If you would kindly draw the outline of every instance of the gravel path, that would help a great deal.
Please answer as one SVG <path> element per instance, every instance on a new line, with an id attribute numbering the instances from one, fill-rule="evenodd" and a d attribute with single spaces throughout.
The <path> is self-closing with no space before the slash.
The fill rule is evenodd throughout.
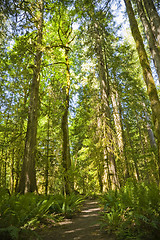
<path id="1" fill-rule="evenodd" d="M 92 200 L 93 201 L 87 201 L 85 202 L 81 212 L 79 215 L 71 219 L 67 219 L 56 226 L 39 233 L 42 239 L 45 240 L 114 240 L 116 239 L 112 236 L 111 236 L 104 232 L 100 231 L 99 221 L 100 217 L 100 209 L 97 202 Z"/>

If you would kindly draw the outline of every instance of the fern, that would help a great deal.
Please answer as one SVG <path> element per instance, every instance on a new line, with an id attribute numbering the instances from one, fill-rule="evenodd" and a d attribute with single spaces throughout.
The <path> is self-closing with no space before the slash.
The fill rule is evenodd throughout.
<path id="1" fill-rule="evenodd" d="M 118 191 L 110 191 L 106 194 L 103 195 L 100 199 L 101 204 L 104 208 L 104 212 L 102 220 L 102 227 L 109 231 L 113 231 L 122 239 L 156 239 L 160 238 L 160 216 L 159 214 L 160 206 L 159 189 L 155 184 L 149 185 L 142 183 L 136 184 L 129 180 L 125 186 Z"/>
<path id="2" fill-rule="evenodd" d="M 63 216 L 68 217 L 72 217 L 75 212 L 79 210 L 82 203 L 83 199 L 77 195 L 73 194 L 69 196 L 64 197 L 63 195 L 47 196 L 42 196 L 36 195 L 32 193 L 29 193 L 25 195 L 15 195 L 11 196 L 7 193 L 5 191 L 3 196 L 0 196 L 0 226 L 1 228 L 0 233 L 3 235 L 7 235 L 9 239 L 18 239 L 18 236 L 22 229 L 29 229 L 32 227 L 34 227 L 46 218 L 51 219 L 56 221 L 63 218 Z M 4 239 L 1 236 L 0 239 Z"/>
<path id="3" fill-rule="evenodd" d="M 16 228 L 18 227 L 12 226 L 10 226 L 6 228 L 0 228 L 0 239 L 3 240 L 7 239 L 18 240 L 19 236 L 20 229 Z"/>

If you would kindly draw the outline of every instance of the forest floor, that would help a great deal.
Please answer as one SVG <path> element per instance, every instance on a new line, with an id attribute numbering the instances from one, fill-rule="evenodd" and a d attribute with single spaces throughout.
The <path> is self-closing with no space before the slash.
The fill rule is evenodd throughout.
<path id="1" fill-rule="evenodd" d="M 82 207 L 82 211 L 71 219 L 66 219 L 59 223 L 58 225 L 54 226 L 50 226 L 44 229 L 40 229 L 36 231 L 41 238 L 43 240 L 96 240 L 115 240 L 115 237 L 101 230 L 100 231 L 100 227 L 99 220 L 100 222 L 101 209 L 100 209 L 96 200 L 88 200 L 84 202 L 84 206 Z"/>

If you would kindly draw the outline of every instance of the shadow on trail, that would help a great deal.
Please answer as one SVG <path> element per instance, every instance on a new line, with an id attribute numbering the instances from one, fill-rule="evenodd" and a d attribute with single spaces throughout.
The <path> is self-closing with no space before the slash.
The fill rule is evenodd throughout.
<path id="1" fill-rule="evenodd" d="M 59 224 L 58 226 L 52 228 L 47 231 L 43 232 L 43 237 L 41 234 L 41 238 L 47 240 L 83 240 L 114 240 L 114 238 L 101 231 L 100 228 L 99 222 L 100 218 L 100 208 L 98 207 L 98 203 L 95 201 L 86 201 L 82 209 L 81 213 L 77 216 L 71 219 L 67 219 Z"/>

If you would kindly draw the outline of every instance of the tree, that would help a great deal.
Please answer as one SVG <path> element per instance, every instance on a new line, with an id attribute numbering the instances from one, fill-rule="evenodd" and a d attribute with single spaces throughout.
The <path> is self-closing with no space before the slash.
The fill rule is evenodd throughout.
<path id="1" fill-rule="evenodd" d="M 125 147 L 124 132 L 122 123 L 121 106 L 121 105 L 118 92 L 117 89 L 113 89 L 113 86 L 111 92 L 111 97 L 113 110 L 113 114 L 115 127 L 116 131 L 117 139 L 119 150 L 120 157 L 121 163 L 125 165 L 125 167 L 123 167 L 124 177 L 124 178 L 128 178 L 129 176 L 129 166 L 126 154 Z"/>
<path id="2" fill-rule="evenodd" d="M 154 4 L 153 0 L 143 0 L 144 5 L 150 21 L 152 30 L 157 41 L 159 46 L 160 46 L 160 18 Z"/>
<path id="3" fill-rule="evenodd" d="M 62 147 L 62 164 L 64 168 L 64 193 L 66 194 L 70 194 L 71 192 L 71 178 L 69 181 L 69 171 L 71 170 L 71 166 L 70 149 L 69 139 L 68 120 L 69 103 L 70 97 L 69 99 L 70 84 L 70 76 L 69 65 L 69 61 L 68 54 L 69 50 L 68 46 L 69 42 L 67 42 L 65 46 L 64 44 L 65 50 L 65 57 L 66 73 L 66 77 L 67 83 L 65 89 L 65 93 L 64 108 L 64 112 L 62 118 L 62 130 L 63 134 Z M 67 33 L 67 34 L 68 39 L 71 32 L 69 30 Z M 71 175 L 71 172 L 70 173 Z"/>
<path id="4" fill-rule="evenodd" d="M 140 63 L 143 71 L 143 75 L 147 88 L 148 95 L 150 100 L 152 111 L 153 121 L 154 123 L 158 146 L 158 163 L 159 179 L 160 177 L 160 103 L 157 92 L 156 88 L 152 74 L 150 66 L 146 52 L 144 46 L 142 38 L 140 33 L 138 27 L 133 10 L 130 0 L 125 0 L 126 8 L 129 19 L 131 29 L 133 37 L 135 41 L 137 50 L 139 57 Z"/>
<path id="5" fill-rule="evenodd" d="M 36 183 L 35 158 L 36 160 L 36 149 L 37 127 L 38 122 L 39 100 L 39 88 L 40 78 L 41 64 L 42 52 L 41 47 L 42 49 L 43 27 L 43 10 L 44 12 L 43 0 L 40 1 L 36 3 L 36 8 L 34 13 L 35 17 L 34 21 L 37 32 L 36 51 L 35 55 L 34 64 L 32 67 L 33 73 L 31 85 L 30 95 L 30 99 L 28 115 L 27 131 L 26 136 L 25 146 L 24 157 L 19 187 L 18 191 L 22 193 L 24 193 L 38 191 Z"/>
<path id="6" fill-rule="evenodd" d="M 154 63 L 159 79 L 159 83 L 160 81 L 160 52 L 158 44 L 158 41 L 156 40 L 156 36 L 155 36 L 151 26 L 150 19 L 146 16 L 146 12 L 144 8 L 141 0 L 138 0 L 137 2 L 136 0 L 138 12 L 140 17 L 145 31 L 149 46 L 150 50 Z"/>
<path id="7" fill-rule="evenodd" d="M 136 182 L 141 181 L 158 182 L 157 159 L 157 150 L 158 142 L 153 138 L 156 131 L 153 126 L 151 109 L 152 105 L 155 127 L 158 119 L 156 110 L 155 97 L 156 88 L 152 79 L 148 77 L 151 73 L 142 45 L 142 38 L 136 38 L 138 47 L 141 51 L 141 62 L 145 66 L 144 75 L 146 79 L 148 94 L 143 79 L 143 74 L 135 47 L 129 37 L 119 38 L 117 29 L 115 25 L 111 7 L 112 2 L 108 1 L 75 1 L 75 7 L 67 4 L 73 1 L 45 1 L 43 6 L 43 2 L 31 0 L 27 1 L 6 1 L 11 3 L 11 8 L 5 9 L 7 17 L 3 19 L 2 34 L 0 50 L 1 81 L 0 90 L 1 112 L 0 119 L 1 123 L 0 130 L 0 182 L 1 186 L 10 188 L 11 192 L 18 191 L 22 193 L 38 191 L 40 193 L 50 194 L 57 193 L 70 194 L 74 189 L 81 193 L 102 192 L 125 185 L 129 177 Z M 133 1 L 133 3 L 142 4 L 143 16 L 147 27 L 145 31 L 150 30 L 148 36 L 153 37 L 151 47 L 155 50 L 153 44 L 157 40 L 149 22 L 149 16 L 143 0 Z M 5 29 L 10 20 L 13 20 L 14 31 L 10 35 L 11 26 Z M 74 30 L 75 25 L 79 30 Z"/>

